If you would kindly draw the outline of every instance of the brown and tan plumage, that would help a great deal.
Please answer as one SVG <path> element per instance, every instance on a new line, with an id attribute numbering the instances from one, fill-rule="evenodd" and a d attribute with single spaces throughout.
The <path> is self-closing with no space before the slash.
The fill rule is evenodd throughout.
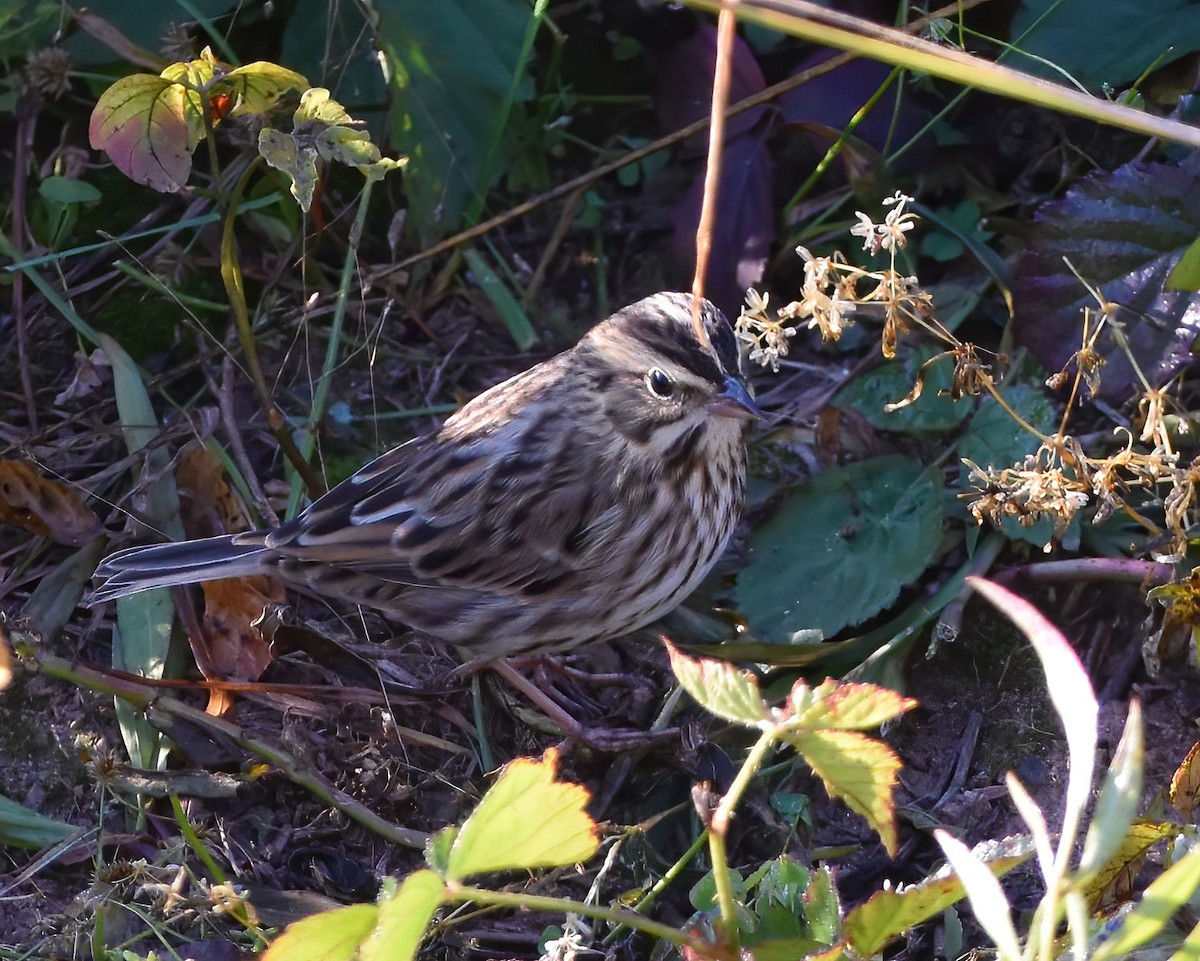
<path id="1" fill-rule="evenodd" d="M 741 375 L 736 341 L 725 318 L 706 300 L 701 311 L 710 343 L 702 343 L 692 328 L 690 295 L 661 292 L 621 310 L 589 331 L 576 346 L 476 396 L 435 431 L 384 454 L 277 529 L 122 550 L 101 563 L 93 603 L 156 587 L 267 572 L 304 591 L 363 604 L 396 615 L 416 630 L 489 656 L 568 648 L 625 634 L 668 613 L 692 591 L 722 553 L 742 508 L 745 477 L 744 421 L 759 415 Z"/>

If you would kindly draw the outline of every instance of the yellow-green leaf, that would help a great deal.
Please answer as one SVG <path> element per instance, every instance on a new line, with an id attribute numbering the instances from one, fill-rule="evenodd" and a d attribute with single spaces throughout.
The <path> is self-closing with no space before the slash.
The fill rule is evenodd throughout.
<path id="1" fill-rule="evenodd" d="M 232 69 L 220 82 L 220 92 L 224 92 L 227 86 L 238 94 L 238 101 L 232 111 L 232 115 L 256 114 L 266 112 L 285 94 L 291 91 L 305 91 L 309 86 L 307 79 L 301 74 L 270 62 L 260 61 Z"/>
<path id="2" fill-rule="evenodd" d="M 379 908 L 373 904 L 360 904 L 345 907 L 309 916 L 291 924 L 268 948 L 262 956 L 262 961 L 352 961 L 364 939 L 375 929 Z"/>
<path id="3" fill-rule="evenodd" d="M 381 156 L 379 149 L 372 143 L 368 131 L 342 126 L 335 126 L 322 131 L 316 139 L 316 149 L 323 158 L 351 166 L 364 166 L 377 162 Z"/>
<path id="4" fill-rule="evenodd" d="M 1145 822 L 1136 822 L 1129 827 L 1115 852 L 1098 872 L 1086 882 L 1084 891 L 1089 907 L 1095 910 L 1126 900 L 1132 896 L 1134 881 L 1149 849 L 1159 842 L 1178 836 L 1181 826 L 1167 822 Z"/>
<path id="5" fill-rule="evenodd" d="M 316 150 L 311 147 L 300 147 L 294 137 L 270 128 L 260 130 L 258 147 L 260 154 L 269 165 L 285 173 L 292 180 L 291 193 L 305 212 L 310 208 L 318 176 L 316 164 Z"/>
<path id="6" fill-rule="evenodd" d="M 101 95 L 92 113 L 89 124 L 89 139 L 93 148 L 104 151 L 119 170 L 132 180 L 162 192 L 175 192 L 187 181 L 191 168 L 191 137 L 183 87 L 163 77 L 146 74 L 136 74 L 118 80 Z"/>
<path id="7" fill-rule="evenodd" d="M 380 903 L 378 918 L 374 931 L 361 943 L 360 954 L 361 961 L 408 961 L 414 957 L 430 920 L 442 900 L 445 884 L 434 871 L 423 870 L 410 875 L 392 897 Z"/>
<path id="8" fill-rule="evenodd" d="M 1192 849 L 1156 878 L 1147 888 L 1132 910 L 1126 915 L 1110 939 L 1100 944 L 1092 956 L 1093 961 L 1107 961 L 1111 958 L 1123 958 L 1158 934 L 1170 919 L 1191 897 L 1200 884 L 1200 849 Z"/>
<path id="9" fill-rule="evenodd" d="M 831 797 L 841 798 L 851 809 L 864 816 L 879 836 L 887 852 L 895 857 L 897 846 L 893 792 L 901 762 L 892 750 L 882 743 L 856 731 L 822 730 L 799 733 L 784 733 L 785 739 L 795 747 L 822 781 Z"/>
<path id="10" fill-rule="evenodd" d="M 569 865 L 590 858 L 599 846 L 598 827 L 585 810 L 588 792 L 579 785 L 556 782 L 557 752 L 549 748 L 542 759 L 520 758 L 508 764 L 461 828 L 447 859 L 446 879 L 457 881 L 472 875 L 506 870 Z"/>
<path id="11" fill-rule="evenodd" d="M 806 729 L 823 728 L 857 730 L 873 728 L 916 707 L 918 702 L 889 689 L 869 683 L 842 683 L 828 689 L 822 684 L 815 693 L 828 692 L 817 700 L 805 703 L 807 699 L 799 697 L 802 682 L 798 682 L 791 698 L 798 723 Z"/>
<path id="12" fill-rule="evenodd" d="M 956 876 L 942 871 L 936 875 L 902 890 L 880 890 L 848 912 L 842 927 L 844 939 L 853 949 L 855 957 L 871 957 L 879 954 L 888 942 L 915 925 L 932 917 L 965 896 L 964 883 Z M 980 845 L 974 852 L 996 877 L 1001 877 L 1030 858 L 1033 849 L 1026 838 L 1014 838 L 1000 844 L 992 841 L 990 853 Z"/>
<path id="13" fill-rule="evenodd" d="M 682 687 L 702 706 L 712 713 L 727 720 L 755 727 L 768 717 L 767 706 L 761 695 L 757 680 L 752 674 L 738 668 L 726 661 L 690 658 L 668 642 L 667 647 L 673 670 Z"/>
<path id="14" fill-rule="evenodd" d="M 301 97 L 300 103 L 293 116 L 294 126 L 298 127 L 306 123 L 315 122 L 325 126 L 351 125 L 357 123 L 339 102 L 332 98 L 328 89 L 321 87 L 314 87 L 304 91 Z"/>

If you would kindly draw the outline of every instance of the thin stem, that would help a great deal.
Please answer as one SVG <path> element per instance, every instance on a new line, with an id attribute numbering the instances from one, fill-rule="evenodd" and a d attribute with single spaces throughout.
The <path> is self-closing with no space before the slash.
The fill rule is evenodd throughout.
<path id="1" fill-rule="evenodd" d="M 760 737 L 752 747 L 729 789 L 718 804 L 709 822 L 709 846 L 720 916 L 721 928 L 732 955 L 736 957 L 740 954 L 740 941 L 737 922 L 736 903 L 733 892 L 726 846 L 726 836 L 733 812 L 750 783 L 757 773 L 767 753 L 773 746 L 776 736 L 776 727 L 772 725 L 761 732 Z"/>
<path id="2" fill-rule="evenodd" d="M 697 339 L 704 344 L 708 339 L 700 315 L 700 301 L 703 297 L 712 247 L 712 239 L 716 217 L 725 135 L 726 110 L 729 98 L 733 53 L 737 21 L 732 5 L 723 5 L 719 15 L 706 170 L 704 178 L 701 210 L 698 220 L 696 239 L 696 265 L 692 288 L 693 297 L 692 318 Z"/>
<path id="3" fill-rule="evenodd" d="M 691 950 L 701 957 L 713 957 L 713 945 L 692 937 L 677 929 L 626 910 L 543 896 L 489 890 L 464 886 L 448 881 L 445 892 L 447 901 L 467 902 L 526 910 L 537 910 L 558 913 L 571 913 L 633 928 L 647 935 Z"/>
<path id="4" fill-rule="evenodd" d="M 275 404 L 261 367 L 245 295 L 244 281 L 238 260 L 234 226 L 239 202 L 253 173 L 262 159 L 256 158 L 239 177 L 228 197 L 223 201 L 224 215 L 221 250 L 221 275 L 226 290 L 246 365 L 260 403 L 267 413 L 269 426 L 282 451 L 304 482 L 310 497 L 316 499 L 323 491 L 323 484 L 295 443 L 283 415 Z"/>

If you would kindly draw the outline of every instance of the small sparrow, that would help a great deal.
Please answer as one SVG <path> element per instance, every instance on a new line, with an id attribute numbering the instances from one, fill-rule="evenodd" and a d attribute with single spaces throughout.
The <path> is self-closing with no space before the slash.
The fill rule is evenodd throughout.
<path id="1" fill-rule="evenodd" d="M 735 335 L 723 315 L 707 300 L 699 304 L 706 340 L 693 327 L 691 294 L 659 293 L 628 306 L 592 328 L 575 346 L 485 391 L 444 422 L 440 429 L 401 445 L 368 464 L 279 528 L 122 550 L 101 562 L 93 604 L 151 588 L 267 573 L 306 593 L 355 602 L 396 616 L 414 629 L 487 658 L 574 648 L 624 635 L 669 613 L 692 592 L 721 556 L 743 508 L 746 468 L 745 427 L 761 415 L 744 380 Z"/>

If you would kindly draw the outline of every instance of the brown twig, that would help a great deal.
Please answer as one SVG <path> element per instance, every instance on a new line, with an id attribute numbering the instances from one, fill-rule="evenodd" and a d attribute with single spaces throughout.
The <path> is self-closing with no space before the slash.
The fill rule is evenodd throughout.
<path id="1" fill-rule="evenodd" d="M 20 97 L 17 108 L 18 120 L 14 153 L 12 215 L 12 241 L 17 261 L 23 259 L 27 226 L 26 222 L 25 197 L 32 154 L 32 144 L 42 98 L 28 89 Z M 25 308 L 23 272 L 16 271 L 13 276 L 12 303 L 17 336 L 18 361 L 29 432 L 36 432 L 38 428 L 37 410 L 28 355 L 28 315 Z"/>
<path id="2" fill-rule="evenodd" d="M 737 19 L 734 11 L 737 0 L 724 0 L 718 18 L 717 44 L 710 117 L 709 138 L 701 208 L 697 226 L 696 245 L 696 264 L 692 287 L 692 322 L 697 339 L 704 345 L 709 341 L 702 322 L 700 305 L 703 298 L 708 267 L 711 257 L 713 231 L 716 217 L 725 134 L 726 109 L 729 98 L 733 46 L 736 35 Z"/>
<path id="3" fill-rule="evenodd" d="M 200 709 L 163 694 L 143 678 L 117 677 L 41 652 L 33 639 L 14 636 L 13 641 L 26 667 L 97 693 L 110 695 L 128 704 L 136 711 L 144 714 L 152 723 L 165 729 L 181 722 L 198 728 L 211 736 L 227 739 L 249 753 L 268 762 L 296 784 L 382 838 L 407 847 L 422 849 L 429 840 L 426 834 L 389 822 L 331 783 L 321 774 L 281 747 L 247 736 L 241 728 L 226 720 L 210 716 Z"/>

